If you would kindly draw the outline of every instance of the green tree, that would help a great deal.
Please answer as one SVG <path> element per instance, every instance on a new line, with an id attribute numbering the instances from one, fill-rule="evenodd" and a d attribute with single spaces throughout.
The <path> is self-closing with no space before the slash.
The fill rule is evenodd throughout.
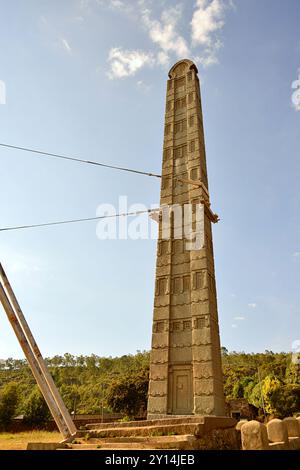
<path id="1" fill-rule="evenodd" d="M 245 398 L 245 391 L 250 383 L 253 384 L 253 378 L 251 377 L 245 376 L 247 377 L 242 377 L 241 379 L 236 381 L 233 387 L 232 392 L 232 397 L 235 398 Z"/>
<path id="2" fill-rule="evenodd" d="M 106 399 L 108 405 L 112 410 L 112 411 L 124 413 L 130 417 L 136 416 L 142 408 L 146 410 L 147 402 L 147 398 L 149 375 L 149 368 L 145 368 L 137 371 L 133 370 L 114 379 L 109 388 Z"/>
<path id="3" fill-rule="evenodd" d="M 75 411 L 74 407 L 75 408 L 77 409 L 79 405 L 80 399 L 80 394 L 78 385 L 67 385 L 63 384 L 60 388 L 60 393 L 65 404 L 69 412 Z"/>
<path id="4" fill-rule="evenodd" d="M 256 385 L 256 384 L 255 380 L 252 380 L 248 382 L 246 386 L 245 384 L 244 391 L 244 397 L 250 404 L 250 397 L 253 390 Z"/>
<path id="5" fill-rule="evenodd" d="M 16 412 L 17 407 L 19 398 L 18 393 L 18 388 L 17 384 L 12 382 L 5 385 L 0 394 L 0 426 L 4 427 L 10 423 Z"/>
<path id="6" fill-rule="evenodd" d="M 287 385 L 282 385 L 276 389 L 270 397 L 270 402 L 275 415 L 281 418 L 287 417 L 300 412 L 300 384 L 285 384 Z"/>
<path id="7" fill-rule="evenodd" d="M 261 393 L 261 387 L 259 383 L 258 382 L 252 389 L 248 399 L 250 404 L 251 404 L 258 408 L 263 408 L 262 398 Z"/>
<path id="8" fill-rule="evenodd" d="M 34 425 L 41 425 L 45 423 L 51 419 L 51 415 L 47 405 L 42 395 L 36 386 L 32 391 L 25 403 L 23 411 L 24 413 L 24 421 L 29 424 Z"/>
<path id="9" fill-rule="evenodd" d="M 281 386 L 281 382 L 277 377 L 273 375 L 270 375 L 264 378 L 262 385 L 262 390 L 264 401 L 265 409 L 266 413 L 271 414 L 277 413 L 276 412 L 276 408 L 274 405 L 274 398 L 273 400 L 274 395 L 278 394 L 278 392 Z"/>

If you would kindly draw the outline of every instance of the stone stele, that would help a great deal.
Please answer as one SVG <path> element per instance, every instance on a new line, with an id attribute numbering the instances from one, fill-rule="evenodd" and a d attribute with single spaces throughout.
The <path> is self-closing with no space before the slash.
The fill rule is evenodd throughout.
<path id="1" fill-rule="evenodd" d="M 271 420 L 267 423 L 267 428 L 268 438 L 270 442 L 274 443 L 279 442 L 283 442 L 288 445 L 288 433 L 286 424 L 281 420 L 276 418 Z"/>
<path id="2" fill-rule="evenodd" d="M 168 238 L 162 230 L 162 217 L 159 218 L 159 233 L 157 253 L 156 278 L 148 403 L 148 419 L 162 418 L 171 415 L 225 415 L 218 318 L 215 274 L 211 222 L 218 222 L 218 217 L 211 211 L 209 198 L 202 111 L 198 73 L 195 64 L 189 60 L 181 60 L 170 69 L 167 86 L 162 173 L 161 194 L 160 201 L 161 207 L 177 204 L 182 208 L 184 204 L 192 204 L 192 225 L 196 226 L 196 207 L 201 204 L 204 209 L 202 228 L 204 244 L 201 249 L 190 249 L 189 240 L 174 235 L 174 229 Z"/>

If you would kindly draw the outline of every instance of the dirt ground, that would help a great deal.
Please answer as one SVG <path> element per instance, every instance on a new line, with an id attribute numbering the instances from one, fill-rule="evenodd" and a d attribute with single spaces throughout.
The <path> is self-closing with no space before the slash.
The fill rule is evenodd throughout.
<path id="1" fill-rule="evenodd" d="M 60 433 L 56 432 L 38 431 L 28 431 L 30 432 L 10 433 L 0 433 L 0 450 L 26 450 L 27 444 L 30 442 L 58 442 L 62 440 Z"/>

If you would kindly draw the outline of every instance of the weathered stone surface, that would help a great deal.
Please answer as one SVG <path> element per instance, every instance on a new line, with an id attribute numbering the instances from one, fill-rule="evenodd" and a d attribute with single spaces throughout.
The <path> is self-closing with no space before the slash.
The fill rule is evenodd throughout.
<path id="1" fill-rule="evenodd" d="M 27 444 L 27 450 L 39 450 L 37 451 L 44 450 L 49 451 L 49 450 L 53 451 L 52 450 L 64 449 L 66 448 L 66 444 L 58 443 L 52 443 L 54 442 L 48 443 L 44 442 L 40 443 L 36 442 L 32 442 Z"/>
<path id="2" fill-rule="evenodd" d="M 148 402 L 148 416 L 208 414 L 209 415 L 225 415 L 225 405 L 223 389 L 220 346 L 214 266 L 211 222 L 216 220 L 210 208 L 208 188 L 200 89 L 197 67 L 189 60 L 182 60 L 173 66 L 169 73 L 166 101 L 165 125 L 161 193 L 161 207 L 165 204 L 172 205 L 171 213 L 183 215 L 183 206 L 189 203 L 192 208 L 192 217 L 190 221 L 183 217 L 174 217 L 172 230 L 164 232 L 162 221 L 166 213 L 162 210 L 162 217 L 159 223 L 159 234 L 157 255 L 152 348 L 150 364 L 150 382 Z M 184 232 L 189 226 L 195 234 L 196 224 L 196 206 L 204 203 L 203 238 L 204 244 L 195 249 Z M 162 376 L 161 369 L 163 365 L 169 370 Z M 152 384 L 156 377 L 160 377 L 160 384 Z M 167 390 L 167 396 L 161 396 Z"/>
<path id="3" fill-rule="evenodd" d="M 267 423 L 267 428 L 268 438 L 270 442 L 275 443 L 279 442 L 288 443 L 288 433 L 286 424 L 282 420 L 278 419 L 273 419 Z"/>
<path id="4" fill-rule="evenodd" d="M 269 446 L 267 430 L 265 425 L 257 421 L 252 421 L 245 423 L 241 428 L 241 436 L 242 446 L 243 450 L 268 450 Z"/>
<path id="5" fill-rule="evenodd" d="M 195 442 L 195 449 L 200 450 L 240 450 L 240 445 L 237 433 L 233 427 L 228 429 L 216 429 L 204 434 L 203 436 L 198 438 Z"/>
<path id="6" fill-rule="evenodd" d="M 299 422 L 296 418 L 292 417 L 286 417 L 288 418 L 284 418 L 283 421 L 287 427 L 288 437 L 300 437 L 300 426 Z"/>
<path id="7" fill-rule="evenodd" d="M 300 450 L 300 437 L 290 437 L 289 440 L 289 444 L 288 446 L 289 450 Z"/>
<path id="8" fill-rule="evenodd" d="M 246 423 L 249 421 L 247 419 L 243 419 L 241 420 L 237 423 L 235 430 L 236 429 L 237 431 L 241 431 L 241 427 Z"/>

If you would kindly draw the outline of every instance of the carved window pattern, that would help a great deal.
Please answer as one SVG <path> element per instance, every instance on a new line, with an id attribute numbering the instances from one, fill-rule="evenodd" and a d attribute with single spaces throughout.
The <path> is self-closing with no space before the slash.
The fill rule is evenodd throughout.
<path id="1" fill-rule="evenodd" d="M 196 329 L 198 329 L 205 328 L 207 323 L 205 317 L 200 317 L 196 319 Z"/>
<path id="2" fill-rule="evenodd" d="M 188 94 L 188 102 L 189 104 L 193 103 L 194 99 L 194 93 L 192 92 Z"/>
<path id="3" fill-rule="evenodd" d="M 181 277 L 177 277 L 172 280 L 172 285 L 173 289 L 172 289 L 174 294 L 180 294 L 181 292 Z"/>
<path id="4" fill-rule="evenodd" d="M 175 133 L 175 134 L 181 132 L 185 131 L 187 127 L 187 121 L 188 120 L 184 119 L 180 121 L 176 121 L 174 129 Z"/>
<path id="5" fill-rule="evenodd" d="M 182 109 L 186 107 L 186 98 L 184 97 L 185 98 L 181 98 L 175 101 L 175 111 Z"/>
<path id="6" fill-rule="evenodd" d="M 175 148 L 174 153 L 174 157 L 177 158 L 184 158 L 187 154 L 187 145 L 185 145 Z"/>
<path id="7" fill-rule="evenodd" d="M 189 276 L 184 276 L 183 279 L 183 291 L 185 292 L 189 292 L 190 290 L 190 276 L 188 275 Z"/>
<path id="8" fill-rule="evenodd" d="M 199 171 L 198 170 L 200 169 L 196 168 L 192 168 L 190 174 L 191 179 L 193 180 L 197 180 L 198 178 Z"/>
<path id="9" fill-rule="evenodd" d="M 156 333 L 161 333 L 165 331 L 165 322 L 163 321 L 157 321 L 153 323 L 153 331 Z"/>
<path id="10" fill-rule="evenodd" d="M 195 140 L 191 140 L 193 141 L 190 141 L 190 149 L 189 147 L 190 151 L 190 152 L 194 152 L 195 150 Z"/>
<path id="11" fill-rule="evenodd" d="M 204 287 L 205 285 L 205 275 L 204 271 L 198 271 L 194 273 L 194 289 L 199 289 Z"/>
<path id="12" fill-rule="evenodd" d="M 183 330 L 190 330 L 191 328 L 191 321 L 183 321 Z"/>
<path id="13" fill-rule="evenodd" d="M 181 329 L 181 322 L 174 322 L 173 325 L 173 330 L 176 331 L 180 331 Z"/>
<path id="14" fill-rule="evenodd" d="M 158 279 L 158 295 L 164 295 L 166 292 L 167 283 L 167 279 L 165 278 L 162 278 Z"/>

